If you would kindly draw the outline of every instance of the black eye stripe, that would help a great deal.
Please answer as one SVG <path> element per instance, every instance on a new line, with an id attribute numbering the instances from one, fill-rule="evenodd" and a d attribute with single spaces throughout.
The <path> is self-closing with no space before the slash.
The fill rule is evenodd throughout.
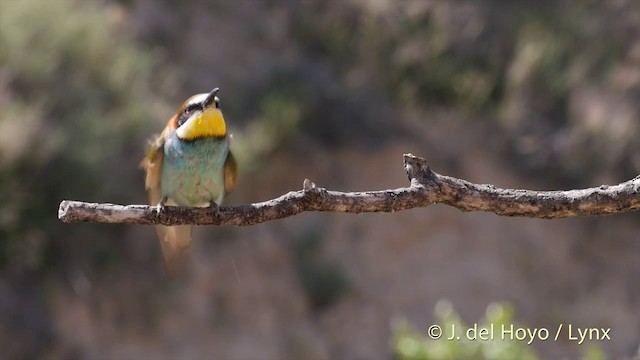
<path id="1" fill-rule="evenodd" d="M 184 112 L 187 113 L 189 113 L 196 110 L 201 109 L 201 104 L 197 104 L 197 103 L 195 104 L 190 104 L 187 106 L 186 107 Z"/>
<path id="2" fill-rule="evenodd" d="M 178 120 L 178 127 L 179 127 L 185 123 L 189 118 L 193 112 L 198 110 L 202 110 L 204 106 L 204 103 L 193 103 L 186 105 L 184 110 L 181 113 Z M 219 109 L 220 107 L 220 101 L 216 96 L 214 99 L 214 104 L 215 108 Z"/>
<path id="3" fill-rule="evenodd" d="M 178 122 L 178 127 L 188 120 L 191 114 L 192 113 L 197 110 L 202 109 L 202 105 L 197 103 L 193 103 L 195 104 L 190 104 L 186 106 L 184 110 L 180 115 Z"/>

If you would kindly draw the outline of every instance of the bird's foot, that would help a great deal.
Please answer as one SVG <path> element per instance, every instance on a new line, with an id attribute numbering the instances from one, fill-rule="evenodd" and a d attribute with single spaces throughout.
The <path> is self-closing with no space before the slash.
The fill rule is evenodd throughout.
<path id="1" fill-rule="evenodd" d="M 166 198 L 168 197 L 163 197 L 157 205 L 156 208 L 156 212 L 158 216 L 165 208 L 165 205 L 168 199 Z"/>
<path id="2" fill-rule="evenodd" d="M 219 217 L 220 215 L 220 209 L 219 205 L 215 202 L 210 200 L 208 208 L 213 210 L 215 214 L 216 217 Z"/>

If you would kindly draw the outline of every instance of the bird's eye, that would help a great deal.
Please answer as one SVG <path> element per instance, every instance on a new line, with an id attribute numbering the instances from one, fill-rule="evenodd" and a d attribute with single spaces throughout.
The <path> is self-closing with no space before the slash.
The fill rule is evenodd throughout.
<path id="1" fill-rule="evenodd" d="M 189 105 L 185 108 L 184 113 L 185 115 L 189 115 L 194 111 L 196 110 L 197 106 L 197 104 L 193 104 Z"/>
<path id="2" fill-rule="evenodd" d="M 219 109 L 220 107 L 220 99 L 216 96 L 214 99 L 214 104 L 215 108 Z"/>
<path id="3" fill-rule="evenodd" d="M 194 111 L 198 108 L 197 104 L 190 104 L 192 105 L 188 105 L 180 115 L 178 122 L 178 127 L 185 123 L 189 118 Z"/>

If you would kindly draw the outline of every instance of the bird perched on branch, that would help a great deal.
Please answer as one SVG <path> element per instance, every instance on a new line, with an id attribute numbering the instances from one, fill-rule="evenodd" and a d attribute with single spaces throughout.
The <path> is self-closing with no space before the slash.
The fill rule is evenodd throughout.
<path id="1" fill-rule="evenodd" d="M 235 186 L 237 170 L 236 162 L 229 148 L 229 137 L 217 94 L 220 89 L 216 88 L 210 92 L 194 95 L 183 103 L 176 114 L 171 118 L 163 132 L 150 142 L 147 153 L 141 164 L 146 172 L 146 185 L 151 205 L 157 205 L 159 213 L 166 204 L 171 205 L 203 207 L 217 207 Z M 188 257 L 191 240 L 191 225 L 171 226 L 157 225 L 156 229 L 159 237 L 167 273 L 172 275 L 180 271 Z"/>

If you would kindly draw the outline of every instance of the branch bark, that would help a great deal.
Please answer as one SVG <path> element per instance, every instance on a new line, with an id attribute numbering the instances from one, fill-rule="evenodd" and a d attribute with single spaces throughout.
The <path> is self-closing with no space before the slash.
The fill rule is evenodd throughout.
<path id="1" fill-rule="evenodd" d="M 548 219 L 583 216 L 593 216 L 626 212 L 640 209 L 640 176 L 614 186 L 604 185 L 588 189 L 561 191 L 542 191 L 503 189 L 487 184 L 476 184 L 463 180 L 439 174 L 431 170 L 425 159 L 409 154 L 404 154 L 404 167 L 410 181 L 410 186 L 396 189 L 361 192 L 337 192 L 318 187 L 309 180 L 305 180 L 302 190 L 290 192 L 277 198 L 259 203 L 226 207 L 220 207 L 218 211 L 208 208 L 168 207 L 158 214 L 155 206 L 102 204 L 73 201 L 61 201 L 58 216 L 63 222 L 81 222 L 180 225 L 186 224 L 203 225 L 227 225 L 246 226 L 288 217 L 307 211 L 326 211 L 355 213 L 376 212 L 393 212 L 442 203 L 455 207 L 463 211 L 479 211 L 492 212 L 501 216 L 519 216 Z"/>

